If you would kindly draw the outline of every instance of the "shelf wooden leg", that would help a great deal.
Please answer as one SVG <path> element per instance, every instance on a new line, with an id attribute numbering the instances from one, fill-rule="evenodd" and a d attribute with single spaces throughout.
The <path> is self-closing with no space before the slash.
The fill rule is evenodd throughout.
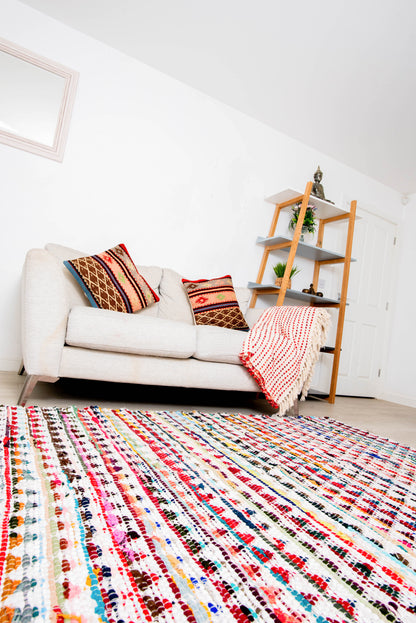
<path id="1" fill-rule="evenodd" d="M 249 308 L 254 308 L 256 304 L 258 296 L 259 295 L 255 292 L 252 293 L 254 294 L 252 294 L 249 306 Z"/>
<path id="2" fill-rule="evenodd" d="M 314 272 L 312 281 L 314 290 L 317 291 L 318 287 L 320 271 L 321 263 L 315 260 L 314 267 Z M 322 248 L 325 224 L 322 218 L 319 222 L 318 236 L 317 240 L 316 247 Z"/>

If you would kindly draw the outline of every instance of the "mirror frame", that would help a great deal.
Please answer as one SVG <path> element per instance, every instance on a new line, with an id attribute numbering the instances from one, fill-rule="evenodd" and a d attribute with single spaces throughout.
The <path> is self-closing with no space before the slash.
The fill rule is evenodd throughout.
<path id="1" fill-rule="evenodd" d="M 75 71 L 32 52 L 0 37 L 0 50 L 38 67 L 62 77 L 65 81 L 64 90 L 55 131 L 54 140 L 51 146 L 26 138 L 0 128 L 0 142 L 10 146 L 14 147 L 61 162 L 63 159 L 76 92 L 79 74 Z"/>

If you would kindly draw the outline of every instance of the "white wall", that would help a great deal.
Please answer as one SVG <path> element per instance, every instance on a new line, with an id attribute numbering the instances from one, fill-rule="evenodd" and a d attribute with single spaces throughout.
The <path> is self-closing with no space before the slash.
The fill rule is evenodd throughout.
<path id="1" fill-rule="evenodd" d="M 58 163 L 0 144 L 0 166 L 2 173 L 0 192 L 3 217 L 2 238 L 3 296 L 0 302 L 0 370 L 16 370 L 20 359 L 19 334 L 19 279 L 26 250 L 53 241 L 94 253 L 124 240 L 137 264 L 157 264 L 172 267 L 188 277 L 213 276 L 230 272 L 236 284 L 244 284 L 256 276 L 261 251 L 255 244 L 256 235 L 267 233 L 273 209 L 263 198 L 285 187 L 303 188 L 319 164 L 324 172 L 324 183 L 327 196 L 342 204 L 346 198 L 355 198 L 385 215 L 401 220 L 403 210 L 398 193 L 290 138 L 160 73 L 13 0 L 3 0 L 0 9 L 0 36 L 79 71 L 80 79 L 64 162 Z M 402 323 L 412 329 L 411 316 L 405 316 Z"/>

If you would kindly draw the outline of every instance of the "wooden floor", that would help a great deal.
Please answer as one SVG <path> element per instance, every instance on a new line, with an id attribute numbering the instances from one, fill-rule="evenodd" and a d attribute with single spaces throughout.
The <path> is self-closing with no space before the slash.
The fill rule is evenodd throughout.
<path id="1" fill-rule="evenodd" d="M 54 384 L 38 383 L 28 403 L 43 406 L 65 406 L 74 405 L 80 407 L 95 405 L 111 408 L 123 408 L 145 410 L 191 410 L 274 414 L 273 410 L 264 399 L 257 399 L 255 395 L 242 392 L 222 392 L 176 388 L 151 387 L 64 379 Z M 380 400 L 344 397 L 337 397 L 334 405 L 313 399 L 300 403 L 300 413 L 320 417 L 328 417 L 345 422 L 363 430 L 368 430 L 416 449 L 416 409 Z M 0 404 L 16 405 L 24 378 L 14 373 L 0 371 Z"/>

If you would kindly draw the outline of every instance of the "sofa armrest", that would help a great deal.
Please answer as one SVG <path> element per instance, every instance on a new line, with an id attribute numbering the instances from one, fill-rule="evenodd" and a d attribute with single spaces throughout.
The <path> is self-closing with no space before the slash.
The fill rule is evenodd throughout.
<path id="1" fill-rule="evenodd" d="M 37 375 L 49 380 L 54 380 L 58 377 L 62 351 L 65 340 L 69 303 L 61 267 L 56 259 L 45 250 L 41 249 L 32 249 L 27 254 L 23 268 L 21 297 L 22 301 L 22 325 L 21 329 L 23 362 L 28 375 Z"/>

